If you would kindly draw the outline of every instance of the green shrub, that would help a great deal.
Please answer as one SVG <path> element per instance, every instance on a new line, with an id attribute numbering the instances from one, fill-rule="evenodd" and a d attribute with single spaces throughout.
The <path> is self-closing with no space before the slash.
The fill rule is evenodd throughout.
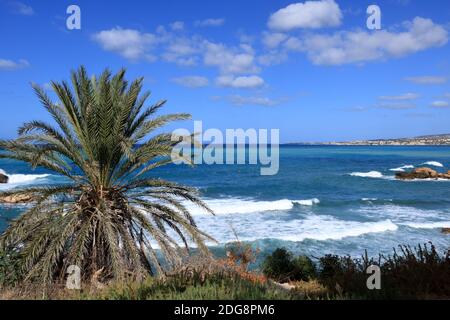
<path id="1" fill-rule="evenodd" d="M 350 298 L 395 299 L 416 298 L 450 298 L 450 250 L 441 256 L 432 244 L 412 248 L 408 246 L 399 246 L 392 256 L 379 255 L 377 260 L 368 258 L 367 253 L 360 259 L 353 259 L 349 256 L 341 257 L 333 255 L 327 255 L 319 259 L 319 270 L 318 274 L 319 282 L 337 294 Z M 366 273 L 368 265 L 379 265 L 381 274 L 381 290 L 369 290 L 365 284 L 370 275 Z"/>
<path id="2" fill-rule="evenodd" d="M 317 274 L 316 267 L 312 260 L 308 257 L 304 255 L 302 255 L 293 259 L 293 265 L 294 269 L 292 277 L 292 280 L 297 280 L 308 281 L 317 277 Z"/>
<path id="3" fill-rule="evenodd" d="M 325 255 L 319 259 L 319 269 L 318 276 L 319 282 L 337 294 L 356 295 L 364 294 L 368 292 L 366 281 L 368 276 L 365 272 L 366 269 L 359 259 L 353 259 L 349 256 Z"/>
<path id="4" fill-rule="evenodd" d="M 262 266 L 262 270 L 265 276 L 279 282 L 285 282 L 291 280 L 294 270 L 294 266 L 292 253 L 283 248 L 277 248 L 272 254 L 265 259 Z"/>
<path id="5" fill-rule="evenodd" d="M 277 248 L 271 255 L 267 257 L 263 263 L 263 273 L 268 277 L 279 282 L 283 282 L 300 280 L 307 281 L 316 277 L 316 267 L 310 258 L 306 256 L 293 257 L 292 253 L 283 248 Z"/>

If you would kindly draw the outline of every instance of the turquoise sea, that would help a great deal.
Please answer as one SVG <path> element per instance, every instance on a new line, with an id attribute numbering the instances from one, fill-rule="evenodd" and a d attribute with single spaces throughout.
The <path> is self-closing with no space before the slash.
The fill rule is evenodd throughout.
<path id="1" fill-rule="evenodd" d="M 415 245 L 431 241 L 441 251 L 450 247 L 450 236 L 441 233 L 441 228 L 450 226 L 450 181 L 398 181 L 394 179 L 395 172 L 421 166 L 428 166 L 441 172 L 450 171 L 450 147 L 432 146 L 403 147 L 391 146 L 382 147 L 348 146 L 281 146 L 280 151 L 280 163 L 279 174 L 272 176 L 261 176 L 258 165 L 199 165 L 193 168 L 182 165 L 172 165 L 154 170 L 153 175 L 200 188 L 203 197 L 217 215 L 212 216 L 192 206 L 192 212 L 199 227 L 217 239 L 220 247 L 237 238 L 249 242 L 266 254 L 277 247 L 285 247 L 297 254 L 307 254 L 315 257 L 328 253 L 360 256 L 366 249 L 370 255 L 392 252 L 392 248 L 400 244 Z M 64 179 L 41 169 L 32 170 L 25 164 L 10 160 L 0 160 L 0 169 L 10 176 L 11 183 L 0 186 L 0 190 L 31 185 L 39 185 L 61 183 Z M 25 206 L 0 205 L 0 231 L 5 229 L 9 220 L 24 210 Z"/>

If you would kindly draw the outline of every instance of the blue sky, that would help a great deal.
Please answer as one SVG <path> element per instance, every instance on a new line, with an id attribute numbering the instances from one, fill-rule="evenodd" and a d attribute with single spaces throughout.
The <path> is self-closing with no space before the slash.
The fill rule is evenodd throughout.
<path id="1" fill-rule="evenodd" d="M 49 81 L 67 79 L 70 71 L 83 63 L 90 73 L 99 73 L 106 67 L 116 70 L 126 66 L 129 78 L 145 76 L 145 88 L 152 91 L 152 100 L 169 99 L 165 112 L 190 112 L 195 120 L 202 120 L 205 128 L 280 128 L 281 142 L 346 140 L 353 139 L 400 137 L 450 132 L 449 120 L 450 110 L 450 53 L 448 41 L 450 28 L 450 4 L 446 1 L 390 0 L 376 1 L 315 0 L 306 2 L 249 0 L 239 1 L 134 1 L 28 1 L 0 0 L 0 138 L 15 137 L 16 129 L 22 122 L 33 119 L 49 119 L 30 88 L 31 81 L 48 88 Z M 381 10 L 382 30 L 368 30 L 366 26 L 366 10 L 369 4 L 377 4 Z M 66 29 L 67 6 L 77 4 L 81 10 L 81 30 Z M 191 123 L 179 123 L 176 127 L 192 128 Z"/>

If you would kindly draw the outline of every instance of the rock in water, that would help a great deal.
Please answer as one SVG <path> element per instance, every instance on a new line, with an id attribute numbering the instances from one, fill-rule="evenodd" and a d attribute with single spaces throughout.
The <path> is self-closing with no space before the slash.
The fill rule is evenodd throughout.
<path id="1" fill-rule="evenodd" d="M 431 178 L 435 178 L 439 175 L 438 172 L 432 169 L 426 167 L 422 167 L 413 170 L 413 173 L 420 175 L 422 175 L 427 176 Z"/>
<path id="2" fill-rule="evenodd" d="M 417 168 L 410 172 L 402 172 L 396 173 L 396 178 L 399 179 L 405 180 L 424 179 L 450 179 L 450 173 L 441 174 L 434 170 L 426 167 L 420 167 L 422 168 Z"/>
<path id="3" fill-rule="evenodd" d="M 450 228 L 442 228 L 441 231 L 443 234 L 449 234 L 450 236 Z"/>
<path id="4" fill-rule="evenodd" d="M 11 204 L 26 203 L 32 201 L 32 197 L 28 195 L 23 195 L 16 195 L 4 196 L 0 196 L 0 203 L 7 203 Z"/>
<path id="5" fill-rule="evenodd" d="M 7 178 L 9 177 L 5 175 L 1 173 L 0 173 L 0 183 L 8 183 L 9 178 Z"/>

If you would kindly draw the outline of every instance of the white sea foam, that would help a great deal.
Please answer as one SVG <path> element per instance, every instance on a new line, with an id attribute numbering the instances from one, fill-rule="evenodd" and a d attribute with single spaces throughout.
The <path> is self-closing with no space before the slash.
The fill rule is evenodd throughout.
<path id="1" fill-rule="evenodd" d="M 372 171 L 368 172 L 353 172 L 349 175 L 358 177 L 375 178 L 382 178 L 384 177 L 382 173 L 378 171 Z"/>
<path id="2" fill-rule="evenodd" d="M 424 165 L 428 165 L 438 167 L 443 167 L 445 166 L 441 163 L 436 161 L 429 161 L 421 164 Z"/>
<path id="3" fill-rule="evenodd" d="M 354 237 L 372 233 L 377 233 L 389 231 L 395 231 L 399 228 L 390 220 L 386 220 L 374 222 L 362 222 L 338 220 L 332 217 L 324 216 L 313 216 L 300 223 L 298 234 L 287 234 L 276 237 L 278 239 L 290 241 L 302 241 L 306 239 L 319 240 L 340 240 L 347 237 Z"/>
<path id="4" fill-rule="evenodd" d="M 292 209 L 295 204 L 303 206 L 311 206 L 320 203 L 319 199 L 293 200 L 286 199 L 271 201 L 258 201 L 249 199 L 229 198 L 227 199 L 208 199 L 204 201 L 213 211 L 216 215 L 237 214 L 255 213 L 259 212 L 274 211 L 284 211 Z M 206 211 L 188 202 L 183 203 L 193 215 L 203 215 L 208 214 Z"/>
<path id="5" fill-rule="evenodd" d="M 440 221 L 436 222 L 430 222 L 416 223 L 414 222 L 408 223 L 403 224 L 412 228 L 421 229 L 429 229 L 446 228 L 450 228 L 450 221 Z"/>
<path id="6" fill-rule="evenodd" d="M 379 199 L 377 198 L 361 198 L 361 201 L 376 201 Z"/>
<path id="7" fill-rule="evenodd" d="M 372 219 L 388 219 L 397 225 L 415 227 L 431 225 L 437 220 L 445 220 L 438 223 L 448 223 L 445 221 L 450 221 L 450 209 L 437 209 L 419 208 L 407 205 L 389 204 L 381 204 L 379 205 L 370 205 L 362 206 L 358 208 L 354 208 L 350 211 L 355 214 Z"/>
<path id="8" fill-rule="evenodd" d="M 4 175 L 8 176 L 8 183 L 4 184 L 0 184 L 0 190 L 5 190 L 29 184 L 33 184 L 37 182 L 39 182 L 39 180 L 47 177 L 51 175 L 47 174 L 9 174 L 4 171 L 0 169 L 0 173 L 4 174 Z"/>
<path id="9" fill-rule="evenodd" d="M 256 215 L 252 214 L 247 216 L 236 218 L 231 215 L 229 220 L 222 217 L 210 217 L 204 216 L 196 218 L 199 228 L 206 230 L 220 243 L 226 243 L 236 240 L 231 228 L 235 231 L 239 239 L 243 241 L 253 241 L 263 239 L 275 239 L 287 241 L 301 242 L 308 239 L 321 241 L 330 240 L 340 240 L 349 237 L 357 237 L 366 234 L 375 233 L 379 233 L 398 230 L 398 226 L 390 220 L 385 220 L 373 222 L 369 222 L 349 221 L 337 219 L 331 216 L 319 215 L 309 215 L 305 218 L 291 220 L 287 223 L 283 220 L 275 218 L 265 219 L 263 215 Z"/>
<path id="10" fill-rule="evenodd" d="M 24 174 L 13 174 L 8 176 L 9 178 L 8 184 L 25 184 L 31 182 L 35 180 L 44 178 L 49 176 L 49 174 L 30 175 Z"/>
<path id="11" fill-rule="evenodd" d="M 424 179 L 406 179 L 398 180 L 396 181 L 407 183 L 413 183 L 430 182 L 450 182 L 450 179 L 440 178 L 428 178 Z"/>
<path id="12" fill-rule="evenodd" d="M 267 220 L 261 215 L 249 214 L 238 218 L 232 215 L 229 219 L 222 216 L 200 216 L 196 218 L 197 225 L 202 230 L 208 230 L 208 234 L 215 238 L 219 244 L 223 244 L 236 241 L 235 234 L 242 241 L 253 241 L 265 239 L 273 239 L 287 241 L 300 242 L 306 240 L 315 240 L 319 241 L 336 240 L 341 240 L 348 237 L 358 237 L 367 234 L 389 232 L 397 231 L 398 226 L 390 220 L 385 220 L 373 222 L 364 222 L 340 220 L 331 216 L 317 215 L 310 215 L 305 218 L 292 220 L 287 223 L 286 222 L 275 218 Z M 176 238 L 175 234 L 170 233 Z M 216 243 L 207 243 L 213 245 Z"/>
<path id="13" fill-rule="evenodd" d="M 412 169 L 415 167 L 412 165 L 406 165 L 396 168 L 389 169 L 390 171 L 399 172 L 404 172 L 406 168 L 407 169 Z"/>

